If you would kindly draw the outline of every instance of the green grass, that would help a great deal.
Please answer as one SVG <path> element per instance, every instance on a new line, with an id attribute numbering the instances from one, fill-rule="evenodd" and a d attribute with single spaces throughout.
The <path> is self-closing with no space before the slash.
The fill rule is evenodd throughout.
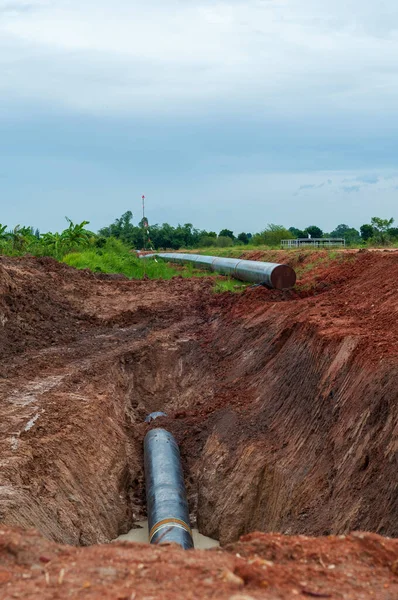
<path id="1" fill-rule="evenodd" d="M 64 256 L 63 261 L 70 266 L 79 269 L 89 269 L 94 272 L 101 273 L 116 274 L 114 273 L 122 274 L 131 279 L 143 279 L 147 277 L 150 279 L 162 279 L 167 280 L 182 273 L 161 260 L 147 259 L 139 259 L 133 255 L 128 253 L 121 253 L 98 250 L 89 250 L 85 251 L 71 253 Z"/>
<path id="2" fill-rule="evenodd" d="M 237 293 L 243 292 L 247 287 L 253 284 L 243 282 L 230 278 L 223 277 L 225 278 L 218 278 L 215 283 L 213 289 L 214 293 L 222 293 L 226 292 Z"/>
<path id="3" fill-rule="evenodd" d="M 197 254 L 203 255 L 207 255 L 231 258 L 238 258 L 245 252 L 249 251 L 270 250 L 270 247 L 266 246 L 255 246 L 250 244 L 248 245 L 236 245 L 228 247 L 223 248 L 217 247 L 212 246 L 212 247 L 199 248 L 194 250 L 187 250 L 190 252 Z"/>
<path id="4" fill-rule="evenodd" d="M 200 277 L 198 278 L 209 277 L 214 280 L 213 292 L 217 293 L 230 292 L 236 293 L 244 290 L 248 284 L 205 270 L 196 268 L 194 264 L 171 264 L 159 258 L 140 259 L 118 240 L 108 240 L 102 248 L 93 248 L 67 254 L 63 257 L 63 261 L 70 266 L 79 269 L 88 269 L 97 273 L 122 274 L 131 279 L 157 279 L 168 280 L 176 276 L 181 276 L 185 278 Z"/>
<path id="5" fill-rule="evenodd" d="M 97 273 L 122 274 L 131 279 L 155 279 L 168 280 L 176 276 L 181 276 L 185 278 L 200 277 L 210 277 L 214 279 L 213 293 L 222 293 L 227 292 L 238 293 L 244 290 L 249 284 L 215 274 L 208 271 L 195 268 L 193 264 L 181 265 L 171 265 L 161 259 L 141 259 L 119 247 L 113 250 L 109 249 L 86 250 L 81 252 L 75 252 L 65 255 L 62 261 L 70 266 L 79 269 L 88 269 Z"/>
<path id="6" fill-rule="evenodd" d="M 283 251 L 291 253 L 313 252 L 324 251 L 336 256 L 341 252 L 339 248 L 334 247 L 330 248 L 326 247 L 309 247 L 303 246 L 296 248 L 281 248 L 280 245 L 274 246 L 246 244 L 248 245 L 235 245 L 222 248 L 214 246 L 208 247 L 203 247 L 195 249 L 184 249 L 182 248 L 178 251 L 204 255 L 208 255 L 224 257 L 238 258 L 247 252 L 255 251 L 256 252 L 260 252 L 275 253 L 275 257 L 279 251 Z M 353 250 L 367 247 L 362 244 L 353 244 L 340 249 Z M 389 246 L 390 247 L 398 247 L 398 242 Z"/>

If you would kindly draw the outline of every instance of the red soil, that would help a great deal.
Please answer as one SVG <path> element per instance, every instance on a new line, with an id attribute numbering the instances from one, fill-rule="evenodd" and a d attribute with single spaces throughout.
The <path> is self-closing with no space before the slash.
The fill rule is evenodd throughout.
<path id="1" fill-rule="evenodd" d="M 278 302 L 291 300 L 306 299 L 305 304 L 297 302 L 292 306 L 277 308 L 303 321 L 316 324 L 322 334 L 329 336 L 345 334 L 356 335 L 368 346 L 369 354 L 376 360 L 382 356 L 395 355 L 398 351 L 398 251 L 384 254 L 365 251 L 339 253 L 336 260 L 328 260 L 328 254 L 324 251 L 305 253 L 281 252 L 280 259 L 298 270 L 299 276 L 296 289 L 288 292 L 271 291 L 261 287 L 254 288 L 237 299 L 225 296 L 225 304 L 230 310 L 230 318 L 246 315 L 248 310 L 255 311 L 264 308 L 264 302 Z M 258 252 L 262 260 L 278 257 L 265 257 L 263 252 Z"/>
<path id="2" fill-rule="evenodd" d="M 286 293 L 251 287 L 241 294 L 213 295 L 211 278 L 139 282 L 76 271 L 49 259 L 0 259 L 0 515 L 4 526 L 0 533 L 0 598 L 204 598 L 339 598 L 392 600 L 397 598 L 398 542 L 370 534 L 345 537 L 293 537 L 289 534 L 342 534 L 358 528 L 397 537 L 398 368 L 398 253 L 341 253 L 332 261 L 325 252 L 262 254 L 261 259 L 290 262 L 299 272 L 297 290 Z M 173 431 L 180 444 L 192 516 L 202 532 L 222 540 L 224 550 L 201 552 L 123 544 L 78 548 L 59 544 L 87 545 L 110 541 L 145 515 L 142 449 L 146 413 L 163 409 L 169 416 L 158 422 Z M 14 527 L 37 528 L 49 540 Z M 256 530 L 287 534 L 260 534 L 238 537 Z"/>
<path id="3" fill-rule="evenodd" d="M 271 600 L 285 600 L 313 598 L 325 598 L 355 600 L 395 600 L 398 596 L 398 542 L 370 534 L 357 533 L 347 537 L 329 538 L 286 537 L 276 534 L 251 534 L 222 550 L 200 551 L 184 551 L 176 546 L 150 546 L 126 542 L 109 545 L 99 545 L 84 549 L 58 545 L 44 539 L 34 532 L 11 529 L 0 529 L 0 598 L 64 599 L 69 598 L 136 600 L 154 598 L 170 599 L 207 598 L 246 600 L 260 598 Z"/>

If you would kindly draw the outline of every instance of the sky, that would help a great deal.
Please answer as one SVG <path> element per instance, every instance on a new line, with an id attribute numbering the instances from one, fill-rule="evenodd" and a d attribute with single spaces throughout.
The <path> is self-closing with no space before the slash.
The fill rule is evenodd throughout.
<path id="1" fill-rule="evenodd" d="M 43 231 L 63 229 L 66 215 L 75 221 L 89 220 L 92 231 L 106 225 L 130 209 L 137 224 L 141 217 L 141 195 L 146 195 L 146 213 L 151 223 L 190 223 L 209 230 L 260 231 L 270 223 L 302 228 L 315 223 L 328 232 L 341 222 L 357 228 L 375 216 L 398 219 L 398 3 L 394 0 L 259 0 L 144 0 L 0 0 L 0 224 L 30 224 Z"/>

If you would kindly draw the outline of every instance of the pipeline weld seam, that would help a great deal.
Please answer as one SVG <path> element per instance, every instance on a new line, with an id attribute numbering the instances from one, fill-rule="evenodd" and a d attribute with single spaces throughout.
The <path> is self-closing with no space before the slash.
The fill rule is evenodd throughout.
<path id="1" fill-rule="evenodd" d="M 179 519 L 173 518 L 167 518 L 169 519 L 164 519 L 155 524 L 151 529 L 149 536 L 149 542 L 151 542 L 155 534 L 162 529 L 170 526 L 177 527 L 186 531 L 192 536 L 192 531 L 189 525 L 183 521 Z"/>
<path id="2" fill-rule="evenodd" d="M 179 529 L 185 531 L 189 533 L 187 529 L 181 525 L 173 523 L 174 524 L 165 524 L 156 529 L 156 530 L 151 538 L 150 537 L 149 543 L 151 543 L 156 534 L 157 534 L 164 529 L 166 529 L 166 533 L 169 530 L 175 529 Z"/>

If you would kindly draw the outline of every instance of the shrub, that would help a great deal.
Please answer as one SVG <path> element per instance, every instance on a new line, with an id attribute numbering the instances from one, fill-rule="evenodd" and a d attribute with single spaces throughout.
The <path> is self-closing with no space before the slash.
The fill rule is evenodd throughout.
<path id="1" fill-rule="evenodd" d="M 220 236 L 215 240 L 215 245 L 222 248 L 232 246 L 233 244 L 233 239 L 227 236 Z"/>

